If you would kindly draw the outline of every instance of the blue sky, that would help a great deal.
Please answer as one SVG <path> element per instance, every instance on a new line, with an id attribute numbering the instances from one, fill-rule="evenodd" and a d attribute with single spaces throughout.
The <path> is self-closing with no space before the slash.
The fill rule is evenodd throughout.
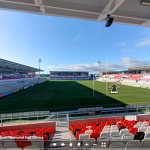
<path id="1" fill-rule="evenodd" d="M 38 59 L 41 58 L 42 59 L 41 68 L 47 73 L 51 70 L 85 70 L 91 71 L 94 66 L 95 70 L 98 70 L 98 65 L 97 61 L 101 61 L 101 69 L 104 69 L 106 65 L 106 55 L 107 57 L 107 63 L 108 69 L 117 69 L 130 67 L 134 66 L 145 65 L 150 65 L 150 28 L 136 26 L 122 25 L 114 23 L 110 28 L 106 28 L 104 23 L 92 21 L 58 17 L 45 16 L 18 12 L 6 11 L 1 10 L 0 13 L 0 58 L 13 61 L 34 67 L 38 67 Z M 93 63 L 93 54 L 94 56 L 94 65 Z"/>

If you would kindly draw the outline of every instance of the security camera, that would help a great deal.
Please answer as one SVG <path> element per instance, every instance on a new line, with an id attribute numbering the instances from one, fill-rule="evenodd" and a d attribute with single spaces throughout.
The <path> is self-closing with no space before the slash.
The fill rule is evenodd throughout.
<path id="1" fill-rule="evenodd" d="M 110 15 L 108 15 L 107 18 L 106 22 L 105 27 L 110 27 L 112 24 L 114 19 L 115 18 Z"/>

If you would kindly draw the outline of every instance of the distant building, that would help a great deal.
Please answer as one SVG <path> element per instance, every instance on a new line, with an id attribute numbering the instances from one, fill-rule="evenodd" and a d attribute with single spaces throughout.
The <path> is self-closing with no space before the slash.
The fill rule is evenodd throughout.
<path id="1" fill-rule="evenodd" d="M 39 74 L 41 75 L 37 74 L 37 78 L 38 76 L 39 78 L 49 80 L 50 79 L 50 75 L 48 74 Z"/>
<path id="2" fill-rule="evenodd" d="M 88 80 L 89 78 L 89 72 L 85 71 L 50 71 L 50 79 L 53 80 Z"/>
<path id="3" fill-rule="evenodd" d="M 102 72 L 102 75 L 111 74 L 150 74 L 150 66 L 140 66 L 136 67 L 133 67 L 125 69 L 115 70 L 108 70 L 107 72 L 105 71 Z"/>

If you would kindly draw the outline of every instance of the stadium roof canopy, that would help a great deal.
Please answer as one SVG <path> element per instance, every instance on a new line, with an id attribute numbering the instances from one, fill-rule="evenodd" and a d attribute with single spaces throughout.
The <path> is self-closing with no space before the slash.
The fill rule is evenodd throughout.
<path id="1" fill-rule="evenodd" d="M 107 17 L 108 13 L 114 16 L 114 21 L 119 23 L 136 25 L 150 27 L 150 0 L 0 0 L 0 8 L 3 9 L 8 9 L 22 11 L 32 13 L 47 15 L 54 15 L 61 16 L 78 18 L 91 20 L 100 21 L 105 21 Z M 141 4 L 141 1 L 147 1 L 147 5 L 145 5 Z"/>
<path id="2" fill-rule="evenodd" d="M 133 70 L 136 71 L 150 71 L 150 66 L 138 66 L 140 67 L 136 67 L 128 68 L 128 70 L 133 71 Z"/>
<path id="3" fill-rule="evenodd" d="M 0 73 L 9 72 L 20 73 L 18 72 L 27 73 L 34 73 L 40 71 L 44 71 L 42 70 L 41 70 L 31 67 L 17 63 L 6 60 L 0 58 Z"/>

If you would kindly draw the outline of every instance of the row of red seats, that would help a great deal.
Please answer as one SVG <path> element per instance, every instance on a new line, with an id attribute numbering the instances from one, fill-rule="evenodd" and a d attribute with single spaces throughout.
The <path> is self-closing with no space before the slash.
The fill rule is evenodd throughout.
<path id="1" fill-rule="evenodd" d="M 116 75 L 115 74 L 114 79 L 120 79 L 122 76 L 122 74 L 118 74 L 120 75 Z"/>
<path id="2" fill-rule="evenodd" d="M 40 137 L 44 139 L 45 141 L 52 137 L 55 131 L 56 130 L 52 127 L 47 127 L 49 128 L 44 128 L 28 129 L 21 130 L 9 131 L 4 131 L 0 132 L 0 136 L 3 138 L 7 137 L 7 138 L 11 137 L 9 138 L 16 139 L 27 139 L 27 137 L 34 136 Z"/>
<path id="3" fill-rule="evenodd" d="M 124 120 L 125 121 L 121 121 L 117 123 L 118 128 L 124 127 L 128 129 L 130 132 L 131 133 L 135 135 L 138 131 L 138 129 L 136 128 L 134 128 L 134 126 L 136 123 L 136 121 L 132 121 Z"/>
<path id="4" fill-rule="evenodd" d="M 97 139 L 100 135 L 104 127 L 107 126 L 115 125 L 115 123 L 118 127 L 118 129 L 125 128 L 127 128 L 130 132 L 131 133 L 134 135 L 138 132 L 138 128 L 134 128 L 134 125 L 138 122 L 134 120 L 133 121 L 125 120 L 121 120 L 119 121 L 108 121 L 102 122 L 92 123 L 82 124 L 70 125 L 70 129 L 72 133 L 76 138 L 77 140 L 79 139 L 79 135 L 83 133 L 85 133 L 85 131 L 89 129 L 88 127 L 88 126 L 92 126 L 90 128 L 90 130 L 94 130 L 93 131 L 90 135 L 90 138 L 94 138 Z M 143 122 L 146 120 L 143 120 L 139 122 Z M 150 121 L 148 121 L 149 123 L 149 127 L 150 125 Z"/>
<path id="5" fill-rule="evenodd" d="M 18 148 L 22 148 L 22 149 L 28 146 L 31 146 L 32 144 L 32 139 L 35 140 L 42 140 L 44 145 L 45 144 L 46 144 L 49 139 L 53 137 L 55 130 L 53 127 L 49 127 L 45 128 L 40 128 L 32 129 L 16 130 L 4 131 L 0 132 L 0 139 L 10 140 L 11 141 L 17 144 Z"/>
<path id="6" fill-rule="evenodd" d="M 124 79 L 135 80 L 142 79 L 143 76 L 138 74 L 115 74 L 109 75 L 108 73 L 107 78 L 117 79 L 126 78 Z M 101 77 L 104 78 L 107 76 L 105 75 L 103 76 Z"/>
<path id="7" fill-rule="evenodd" d="M 137 80 L 142 78 L 142 75 L 134 75 L 129 79 L 133 80 Z"/>
<path id="8" fill-rule="evenodd" d="M 102 122 L 92 123 L 84 124 L 70 125 L 70 129 L 72 133 L 73 133 L 77 140 L 79 139 L 79 135 L 83 133 L 85 133 L 85 131 L 89 129 L 88 126 L 92 126 L 90 128 L 90 130 L 93 130 L 93 133 L 91 133 L 90 138 L 94 138 L 97 139 L 100 135 L 100 134 L 104 127 L 104 126 L 108 125 L 106 126 L 112 126 L 110 125 L 115 124 L 118 122 L 116 121 L 105 121 L 107 122 Z"/>
<path id="9" fill-rule="evenodd" d="M 123 126 L 127 128 L 130 132 L 131 133 L 134 135 L 138 132 L 138 128 L 135 128 L 134 125 L 138 122 L 134 121 L 131 121 L 126 120 L 122 121 L 116 125 L 118 125 L 118 127 L 122 127 Z M 148 121 L 146 122 L 148 122 L 148 126 L 150 126 L 150 120 Z M 147 120 L 142 120 L 139 122 L 143 122 Z"/>

